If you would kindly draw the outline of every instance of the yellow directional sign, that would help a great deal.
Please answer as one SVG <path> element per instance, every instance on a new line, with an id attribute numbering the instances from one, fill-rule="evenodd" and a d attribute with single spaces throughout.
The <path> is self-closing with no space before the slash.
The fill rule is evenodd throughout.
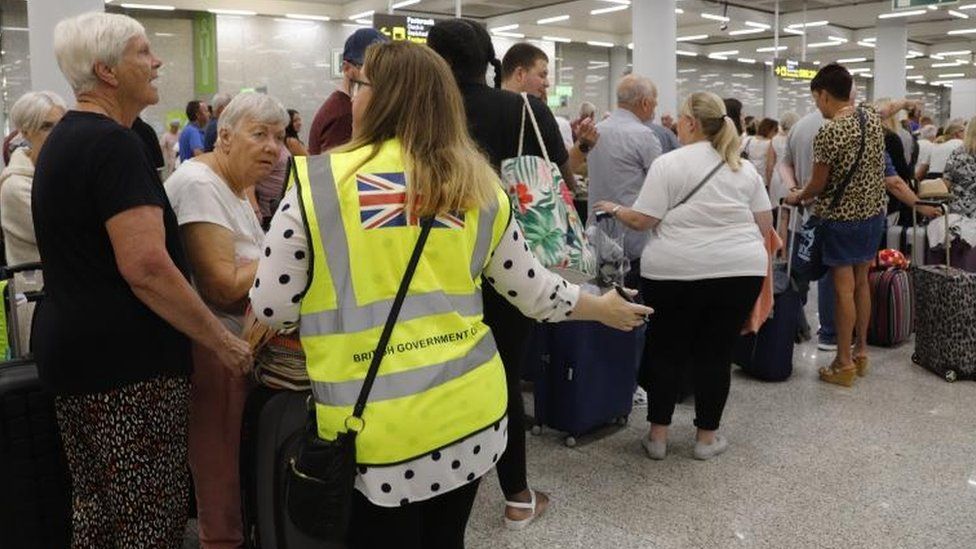
<path id="1" fill-rule="evenodd" d="M 819 69 L 815 64 L 792 60 L 777 59 L 774 63 L 773 71 L 776 76 L 783 79 L 800 80 L 812 80 L 817 73 Z"/>

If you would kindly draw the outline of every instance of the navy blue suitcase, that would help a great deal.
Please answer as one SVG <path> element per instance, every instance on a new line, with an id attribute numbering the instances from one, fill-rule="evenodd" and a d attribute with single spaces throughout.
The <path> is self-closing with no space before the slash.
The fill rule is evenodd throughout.
<path id="1" fill-rule="evenodd" d="M 783 381 L 791 376 L 793 369 L 793 352 L 799 321 L 799 316 L 802 304 L 800 295 L 792 286 L 774 297 L 774 306 L 773 315 L 763 324 L 758 333 L 742 335 L 739 339 L 734 350 L 733 361 L 751 376 L 764 381 Z"/>
<path id="2" fill-rule="evenodd" d="M 797 233 L 791 230 L 786 254 L 787 262 L 774 264 L 774 305 L 771 317 L 766 320 L 757 333 L 742 335 L 737 342 L 733 351 L 733 363 L 740 365 L 748 375 L 764 381 L 784 381 L 791 376 L 793 369 L 793 355 L 796 336 L 798 332 L 800 315 L 803 306 L 802 299 L 793 276 L 792 262 Z M 782 205 L 778 211 L 778 221 L 782 221 L 784 209 Z M 798 213 L 794 208 L 790 226 Z"/>
<path id="3" fill-rule="evenodd" d="M 644 344 L 645 326 L 629 332 L 622 332 L 595 322 L 566 322 L 555 324 L 540 324 L 535 335 L 536 356 L 529 360 L 538 360 L 541 367 L 534 386 L 535 422 L 533 433 L 538 434 L 544 425 L 566 433 L 565 443 L 572 448 L 576 443 L 576 438 L 610 423 L 625 424 L 632 408 L 637 375 Z"/>

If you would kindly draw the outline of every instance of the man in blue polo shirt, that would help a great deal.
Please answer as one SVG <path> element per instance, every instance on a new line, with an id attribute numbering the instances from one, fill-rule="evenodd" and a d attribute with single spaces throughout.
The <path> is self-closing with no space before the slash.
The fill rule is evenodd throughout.
<path id="1" fill-rule="evenodd" d="M 186 112 L 189 122 L 182 131 L 179 138 L 179 158 L 182 163 L 205 152 L 204 139 L 204 130 L 209 120 L 209 112 L 206 103 L 202 101 L 195 100 L 188 102 L 186 108 Z"/>

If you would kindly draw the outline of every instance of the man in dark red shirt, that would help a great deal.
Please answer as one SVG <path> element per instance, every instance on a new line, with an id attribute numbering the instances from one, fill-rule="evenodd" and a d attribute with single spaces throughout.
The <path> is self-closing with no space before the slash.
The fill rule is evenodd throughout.
<path id="1" fill-rule="evenodd" d="M 314 117 L 310 130 L 308 151 L 310 155 L 316 155 L 348 142 L 352 134 L 352 115 L 351 92 L 353 83 L 359 79 L 366 49 L 374 43 L 388 40 L 383 34 L 373 28 L 362 28 L 353 33 L 344 44 L 342 69 L 343 79 L 341 88 L 332 93 L 321 106 Z"/>

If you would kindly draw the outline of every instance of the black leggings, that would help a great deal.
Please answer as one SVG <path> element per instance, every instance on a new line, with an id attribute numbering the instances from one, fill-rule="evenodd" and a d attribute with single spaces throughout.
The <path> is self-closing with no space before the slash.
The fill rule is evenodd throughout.
<path id="1" fill-rule="evenodd" d="M 527 351 L 526 345 L 536 322 L 523 315 L 503 297 L 496 292 L 487 282 L 483 282 L 484 320 L 492 331 L 506 374 L 508 398 L 508 438 L 507 447 L 496 466 L 499 481 L 504 495 L 507 499 L 527 489 L 525 434 L 525 414 L 521 388 L 521 381 L 523 366 Z"/>
<path id="2" fill-rule="evenodd" d="M 655 310 L 649 323 L 639 382 L 648 392 L 648 420 L 653 424 L 670 425 L 684 370 L 691 367 L 695 391 L 696 427 L 705 430 L 718 430 L 729 391 L 733 347 L 745 322 L 755 303 L 763 282 L 763 277 L 753 276 L 686 281 L 642 279 L 642 291 L 645 302 Z"/>
<path id="3" fill-rule="evenodd" d="M 354 491 L 351 522 L 348 538 L 348 549 L 427 549 L 431 548 L 446 549 L 463 549 L 466 527 L 480 482 L 480 478 L 461 487 L 431 499 L 398 507 L 387 508 L 374 505 L 358 491 Z"/>

